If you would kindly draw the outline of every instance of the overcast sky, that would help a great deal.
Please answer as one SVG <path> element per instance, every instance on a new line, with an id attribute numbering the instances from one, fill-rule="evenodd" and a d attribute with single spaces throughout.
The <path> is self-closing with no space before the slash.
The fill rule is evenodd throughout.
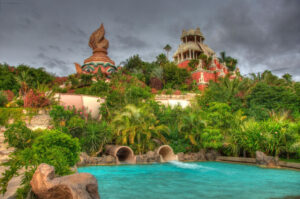
<path id="1" fill-rule="evenodd" d="M 242 74 L 263 71 L 267 69 L 278 75 L 286 73 L 292 74 L 295 80 L 300 80 L 300 0 L 244 0 L 215 0 L 211 1 L 189 0 L 94 0 L 0 0 L 0 63 L 6 62 L 11 65 L 26 64 L 35 67 L 43 67 L 48 71 L 61 76 L 67 75 L 75 72 L 74 62 L 81 63 L 93 53 L 88 46 L 89 35 L 103 23 L 106 30 L 106 38 L 110 41 L 109 56 L 118 64 L 133 55 L 138 54 L 146 61 L 153 61 L 158 54 L 164 52 L 163 48 L 167 43 L 172 46 L 172 55 L 178 47 L 182 30 L 199 27 L 206 38 L 205 42 L 218 54 L 222 51 L 226 51 L 227 55 L 237 58 Z"/>

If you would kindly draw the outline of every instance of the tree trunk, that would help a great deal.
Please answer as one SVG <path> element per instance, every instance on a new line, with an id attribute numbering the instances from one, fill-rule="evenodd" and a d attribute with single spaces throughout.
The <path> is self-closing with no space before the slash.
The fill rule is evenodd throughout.
<path id="1" fill-rule="evenodd" d="M 246 152 L 247 151 L 243 150 L 243 157 L 246 157 Z"/>

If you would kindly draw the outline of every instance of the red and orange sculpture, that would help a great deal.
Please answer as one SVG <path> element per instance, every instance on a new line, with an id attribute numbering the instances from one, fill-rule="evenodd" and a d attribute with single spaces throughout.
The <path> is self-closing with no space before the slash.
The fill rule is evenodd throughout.
<path id="1" fill-rule="evenodd" d="M 84 60 L 84 64 L 82 65 L 75 63 L 76 70 L 78 74 L 103 74 L 107 76 L 108 76 L 117 69 L 114 62 L 107 55 L 107 50 L 109 47 L 109 41 L 104 37 L 105 33 L 105 29 L 102 23 L 101 26 L 95 31 L 94 31 L 90 37 L 89 42 L 89 47 L 93 49 L 93 55 L 90 57 Z"/>

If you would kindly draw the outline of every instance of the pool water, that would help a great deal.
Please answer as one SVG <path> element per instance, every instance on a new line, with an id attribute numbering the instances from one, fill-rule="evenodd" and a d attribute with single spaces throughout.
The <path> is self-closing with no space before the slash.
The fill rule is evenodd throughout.
<path id="1" fill-rule="evenodd" d="M 207 162 L 185 163 L 174 161 L 174 162 L 162 164 L 138 165 L 106 166 L 97 166 L 83 167 L 78 169 L 79 172 L 84 172 L 91 173 L 97 178 L 101 199 L 195 199 L 200 198 L 237 199 L 250 199 L 281 198 L 287 196 L 300 196 L 300 172 L 291 170 L 269 169 L 264 169 L 256 166 L 214 162 Z"/>

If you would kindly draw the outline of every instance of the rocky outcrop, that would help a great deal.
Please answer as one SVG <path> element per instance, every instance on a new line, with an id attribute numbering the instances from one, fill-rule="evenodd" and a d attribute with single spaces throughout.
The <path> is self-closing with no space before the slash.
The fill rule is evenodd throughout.
<path id="1" fill-rule="evenodd" d="M 189 154 L 180 153 L 176 154 L 178 155 L 178 160 L 181 161 L 204 161 L 206 160 L 205 156 L 205 152 L 202 150 L 200 152 L 196 153 L 187 153 Z"/>
<path id="2" fill-rule="evenodd" d="M 26 121 L 27 125 L 27 127 L 33 130 L 40 129 L 48 129 L 51 123 L 51 118 L 49 114 L 44 110 L 40 110 L 39 113 Z"/>
<path id="3" fill-rule="evenodd" d="M 145 154 L 141 155 L 137 155 L 136 158 L 136 162 L 139 163 L 143 164 L 144 163 L 150 163 L 159 162 L 160 160 L 160 155 L 159 155 L 152 151 L 150 151 Z"/>
<path id="4" fill-rule="evenodd" d="M 214 150 L 211 150 L 205 153 L 205 157 L 207 161 L 215 161 L 218 156 L 220 156 L 220 153 Z"/>
<path id="5" fill-rule="evenodd" d="M 48 199 L 100 199 L 98 191 L 98 186 L 96 178 L 92 175 L 88 173 L 79 173 L 71 175 L 60 177 L 55 177 L 55 172 L 54 167 L 43 163 L 43 164 L 39 165 L 33 176 L 33 177 L 30 183 L 33 191 L 39 198 Z"/>
<path id="6" fill-rule="evenodd" d="M 278 166 L 279 162 L 278 157 L 268 156 L 262 152 L 260 151 L 256 151 L 256 164 L 265 166 L 270 167 L 274 167 Z"/>
<path id="7" fill-rule="evenodd" d="M 83 151 L 80 155 L 80 160 L 77 164 L 78 166 L 95 165 L 113 164 L 116 164 L 116 158 L 110 155 L 106 155 L 99 157 L 92 157 L 87 154 L 84 152 Z"/>

